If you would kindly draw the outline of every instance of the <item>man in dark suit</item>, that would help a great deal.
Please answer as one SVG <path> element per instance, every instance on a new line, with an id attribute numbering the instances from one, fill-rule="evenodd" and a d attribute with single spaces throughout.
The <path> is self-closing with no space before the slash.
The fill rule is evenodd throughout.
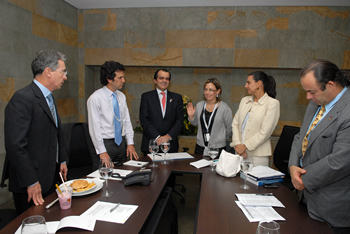
<path id="1" fill-rule="evenodd" d="M 171 75 L 169 71 L 165 69 L 160 69 L 155 72 L 154 78 L 154 82 L 156 86 L 156 89 L 142 94 L 141 98 L 140 113 L 140 120 L 143 131 L 143 135 L 141 149 L 145 157 L 149 151 L 149 139 L 157 139 L 158 144 L 162 142 L 170 139 L 170 148 L 169 152 L 178 152 L 179 146 L 178 139 L 178 135 L 183 127 L 183 105 L 182 96 L 176 93 L 171 92 L 167 89 L 171 79 Z"/>
<path id="2" fill-rule="evenodd" d="M 53 90 L 60 89 L 67 77 L 67 73 L 65 64 L 66 56 L 59 52 L 53 51 L 40 51 L 32 62 L 31 66 L 34 78 L 33 82 L 29 85 L 15 92 L 5 109 L 5 140 L 6 156 L 9 161 L 9 189 L 13 194 L 16 209 L 18 214 L 20 214 L 34 204 L 41 205 L 45 202 L 43 198 L 53 192 L 58 178 L 58 173 L 61 172 L 66 180 L 67 168 L 66 164 L 68 160 L 67 152 L 62 139 L 61 126 L 61 122 L 51 93 Z"/>
<path id="3" fill-rule="evenodd" d="M 336 65 L 326 60 L 319 59 L 311 62 L 302 69 L 301 76 L 301 84 L 307 95 L 307 99 L 311 100 L 307 108 L 301 128 L 299 133 L 295 136 L 290 155 L 289 168 L 293 184 L 295 188 L 302 191 L 301 196 L 301 201 L 307 205 L 309 215 L 313 218 L 328 223 L 332 228 L 335 233 L 350 233 L 350 130 L 350 91 L 348 88 L 350 84 L 350 73 L 339 69 Z"/>

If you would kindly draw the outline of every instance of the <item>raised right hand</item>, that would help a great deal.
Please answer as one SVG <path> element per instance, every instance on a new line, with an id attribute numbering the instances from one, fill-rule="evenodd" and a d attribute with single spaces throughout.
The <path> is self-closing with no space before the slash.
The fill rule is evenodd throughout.
<path id="1" fill-rule="evenodd" d="M 193 120 L 195 112 L 196 106 L 195 108 L 191 102 L 187 104 L 186 109 L 187 107 L 187 112 L 190 120 Z"/>

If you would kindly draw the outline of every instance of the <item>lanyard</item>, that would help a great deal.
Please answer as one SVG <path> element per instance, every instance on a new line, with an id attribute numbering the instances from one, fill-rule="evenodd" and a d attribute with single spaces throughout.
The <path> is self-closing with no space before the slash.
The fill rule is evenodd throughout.
<path id="1" fill-rule="evenodd" d="M 216 103 L 213 111 L 210 116 L 208 124 L 206 123 L 205 116 L 206 103 L 207 105 L 206 101 L 203 108 L 204 112 L 203 110 L 203 121 L 207 130 L 207 132 L 209 132 L 209 128 L 211 123 L 212 118 L 215 112 L 217 105 L 217 103 Z"/>
<path id="2" fill-rule="evenodd" d="M 111 101 L 109 97 L 108 96 L 107 92 L 103 89 L 107 99 L 112 110 L 113 115 L 116 120 L 122 124 L 122 122 L 121 118 L 120 119 L 115 116 L 113 105 L 112 106 Z M 119 105 L 120 101 L 119 102 L 119 98 L 117 94 L 116 95 L 118 102 L 117 104 Z M 120 117 L 121 117 L 121 112 L 119 107 L 119 109 Z"/>

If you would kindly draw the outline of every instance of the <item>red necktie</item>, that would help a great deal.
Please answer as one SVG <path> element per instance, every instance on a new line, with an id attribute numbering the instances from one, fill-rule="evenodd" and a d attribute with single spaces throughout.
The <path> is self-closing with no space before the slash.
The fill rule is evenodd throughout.
<path id="1" fill-rule="evenodd" d="M 165 92 L 161 92 L 162 96 L 163 95 L 162 102 L 163 112 L 165 110 L 165 106 L 166 102 Z"/>

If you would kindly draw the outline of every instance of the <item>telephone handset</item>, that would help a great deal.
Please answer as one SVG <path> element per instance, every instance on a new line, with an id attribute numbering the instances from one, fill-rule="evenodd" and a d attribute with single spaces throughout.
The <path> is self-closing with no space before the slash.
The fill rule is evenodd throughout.
<path id="1" fill-rule="evenodd" d="M 124 182 L 124 186 L 128 186 L 137 183 L 142 183 L 142 185 L 149 185 L 151 177 L 151 175 L 152 171 L 149 169 L 145 169 L 147 170 L 137 171 L 133 172 L 127 175 L 126 176 Z"/>

